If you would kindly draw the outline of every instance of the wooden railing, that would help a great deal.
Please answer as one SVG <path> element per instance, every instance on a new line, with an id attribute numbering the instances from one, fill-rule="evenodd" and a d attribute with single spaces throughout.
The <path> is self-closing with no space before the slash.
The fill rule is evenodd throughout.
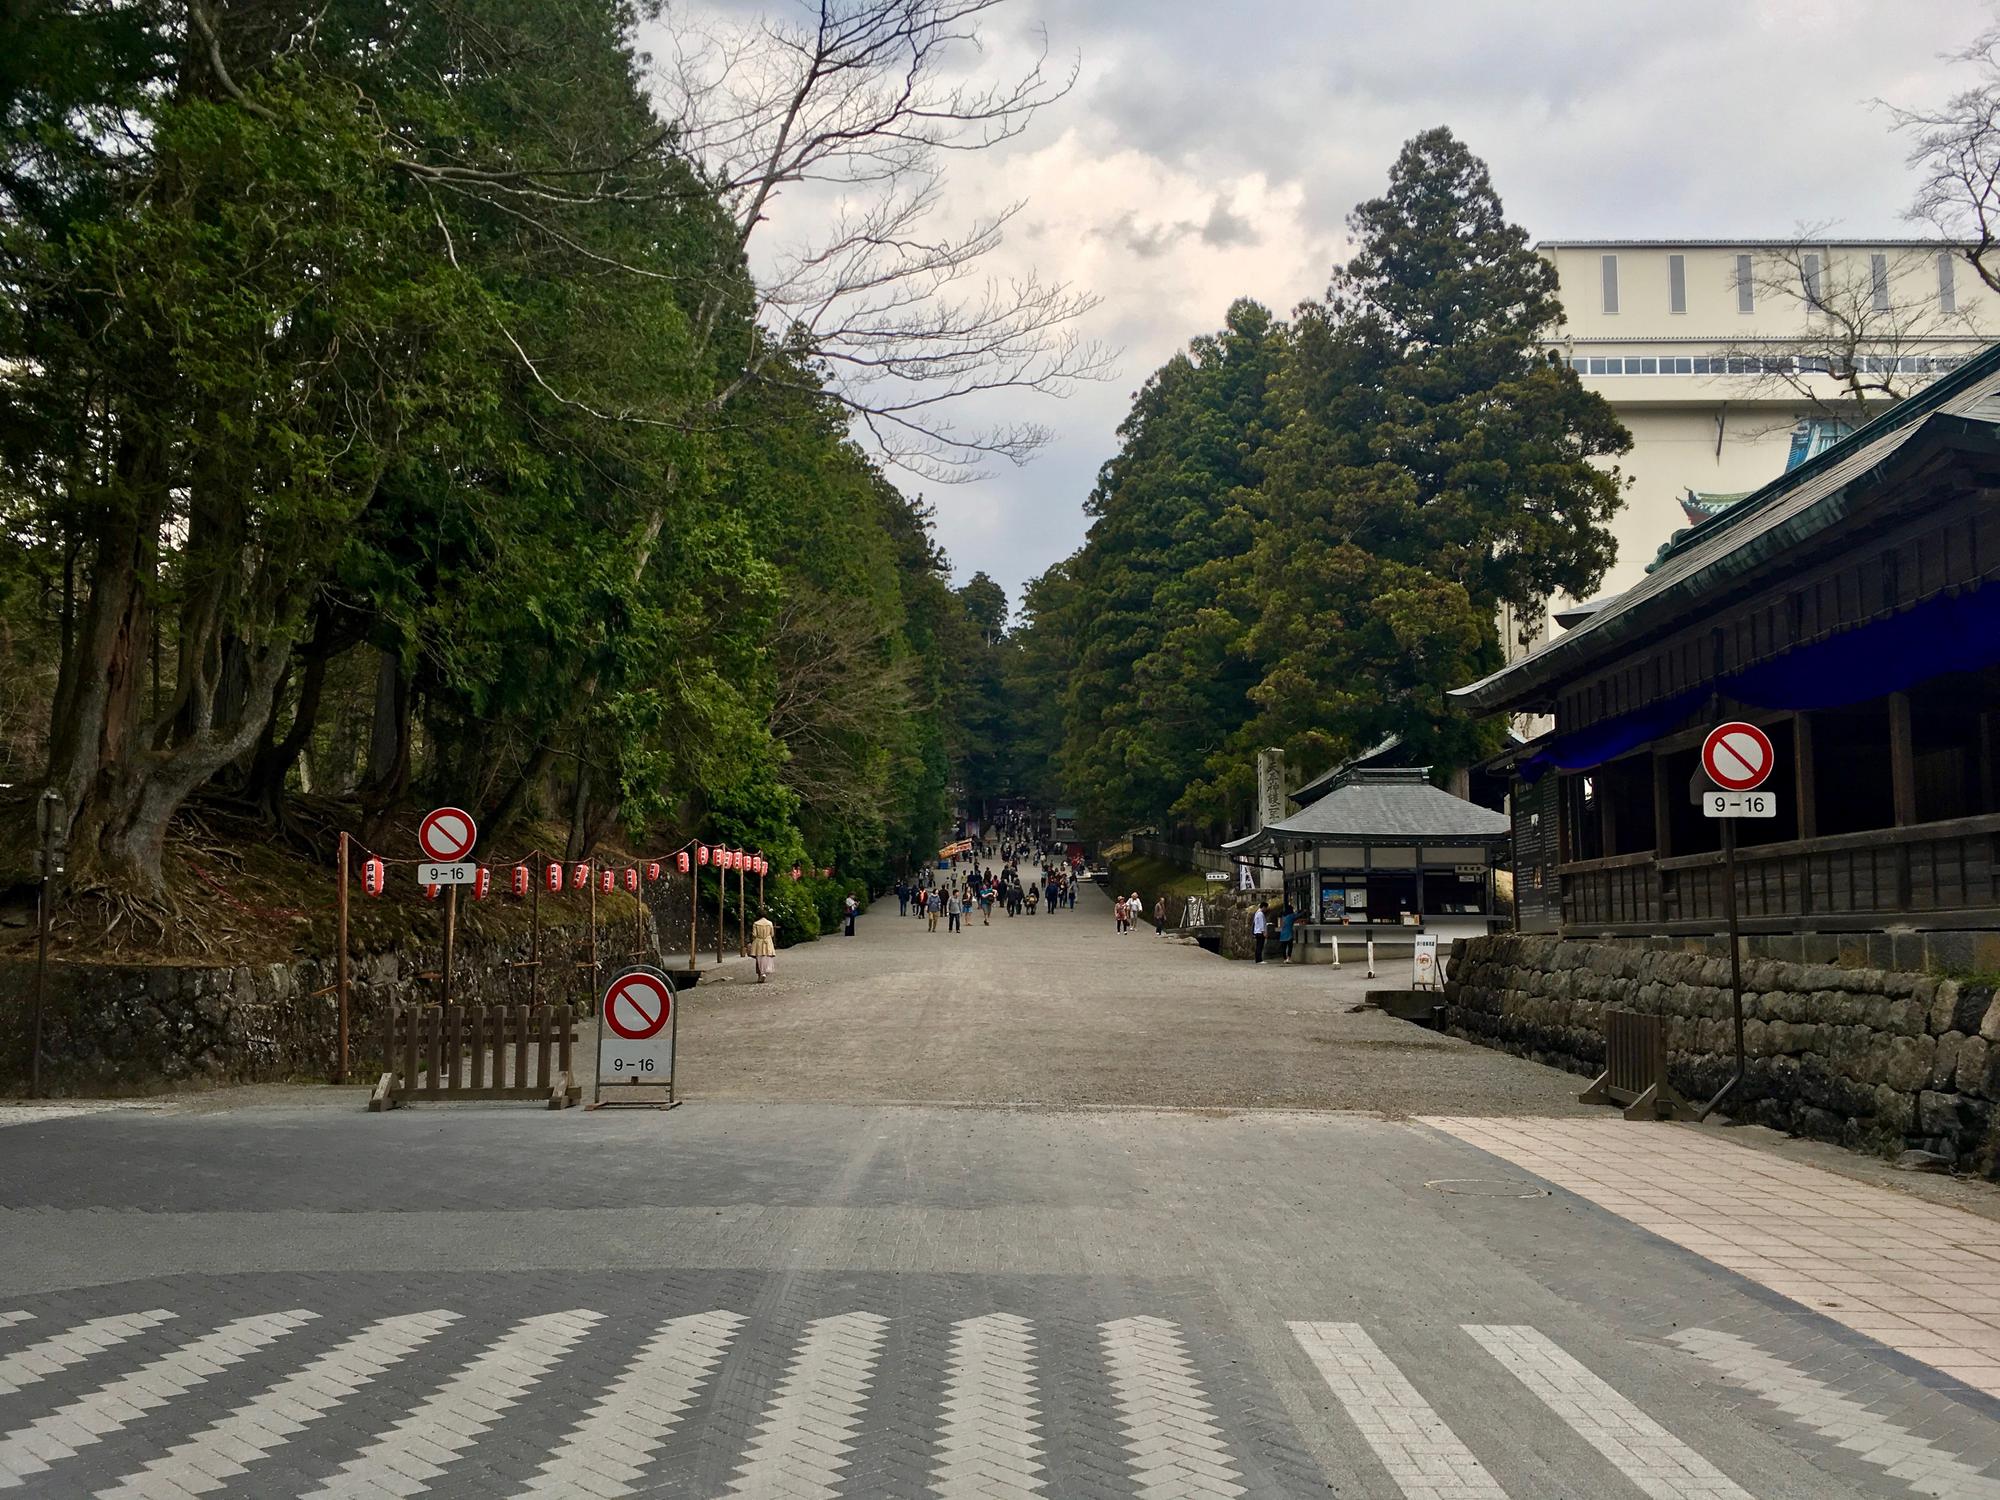
<path id="1" fill-rule="evenodd" d="M 1749 924 L 1800 923 L 1851 926 L 1894 917 L 1950 912 L 1989 912 L 2000 908 L 2000 815 L 1986 815 L 1917 825 L 1738 848 L 1739 915 Z M 1560 867 L 1564 927 L 1576 931 L 1713 927 L 1724 918 L 1723 860 L 1719 851 L 1659 859 L 1649 852 L 1574 863 Z"/>
<path id="2" fill-rule="evenodd" d="M 581 1099 L 572 1066 L 578 1023 L 573 1009 L 544 1003 L 535 1006 L 494 1004 L 450 1005 L 392 1005 L 385 1037 L 384 1071 L 370 1102 L 371 1110 L 389 1109 L 414 1101 L 446 1102 L 509 1099 L 546 1100 L 549 1108 L 565 1108 Z M 511 1082 L 507 1076 L 510 1053 L 513 1061 Z"/>

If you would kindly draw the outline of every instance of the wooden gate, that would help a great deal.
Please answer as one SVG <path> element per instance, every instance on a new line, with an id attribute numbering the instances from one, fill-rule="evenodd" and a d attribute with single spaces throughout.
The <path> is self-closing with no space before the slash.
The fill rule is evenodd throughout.
<path id="1" fill-rule="evenodd" d="M 376 1112 L 414 1101 L 454 1102 L 476 1100 L 539 1099 L 555 1110 L 578 1102 L 582 1094 L 571 1067 L 579 1023 L 569 1006 L 480 1004 L 439 1006 L 392 1004 L 386 1034 L 385 1069 L 368 1105 Z M 513 1058 L 511 1082 L 508 1076 L 509 1055 Z"/>
<path id="2" fill-rule="evenodd" d="M 1663 1119 L 1690 1118 L 1693 1113 L 1668 1081 L 1665 1025 L 1661 1016 L 1607 1008 L 1605 1012 L 1606 1070 L 1579 1096 L 1582 1103 L 1618 1103 L 1627 1119 Z"/>

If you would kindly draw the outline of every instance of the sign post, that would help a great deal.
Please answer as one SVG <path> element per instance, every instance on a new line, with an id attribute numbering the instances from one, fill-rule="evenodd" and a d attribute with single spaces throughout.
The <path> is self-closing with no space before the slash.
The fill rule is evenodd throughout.
<path id="1" fill-rule="evenodd" d="M 448 805 L 429 812 L 419 824 L 417 839 L 427 862 L 418 867 L 419 884 L 446 886 L 446 900 L 440 1005 L 450 1005 L 454 962 L 456 917 L 456 891 L 460 884 L 472 884 L 476 878 L 477 866 L 469 858 L 477 838 L 477 824 L 469 812 Z"/>
<path id="2" fill-rule="evenodd" d="M 678 1006 L 671 980 L 664 972 L 649 966 L 633 966 L 616 975 L 604 989 L 598 1017 L 597 1058 L 591 1110 L 617 1103 L 664 1109 L 677 1107 L 674 1072 Z M 606 1090 L 630 1089 L 665 1090 L 665 1099 L 606 1100 Z"/>
<path id="3" fill-rule="evenodd" d="M 1711 787 L 1698 793 L 1705 816 L 1720 819 L 1725 891 L 1725 915 L 1729 948 L 1736 1064 L 1734 1074 L 1695 1117 L 1703 1121 L 1746 1076 L 1746 1063 L 1737 887 L 1736 824 L 1738 817 L 1776 817 L 1775 797 L 1759 791 L 1774 769 L 1775 751 L 1769 737 L 1760 727 L 1741 721 L 1732 721 L 1716 726 L 1703 741 L 1699 764 Z"/>

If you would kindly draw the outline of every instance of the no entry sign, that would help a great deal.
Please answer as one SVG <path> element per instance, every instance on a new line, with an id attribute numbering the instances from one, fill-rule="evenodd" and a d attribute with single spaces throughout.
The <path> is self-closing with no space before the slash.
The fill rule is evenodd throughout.
<path id="1" fill-rule="evenodd" d="M 626 1087 L 666 1090 L 666 1105 L 673 1104 L 674 1045 L 677 1028 L 677 1008 L 672 982 L 657 968 L 637 966 L 619 973 L 606 987 L 600 1009 L 594 1103 L 604 1102 L 605 1091 Z"/>
<path id="2" fill-rule="evenodd" d="M 671 985 L 664 979 L 644 969 L 621 975 L 607 990 L 604 1013 L 606 1024 L 622 1039 L 637 1041 L 649 1040 L 669 1023 L 673 1001 Z"/>
<path id="3" fill-rule="evenodd" d="M 425 855 L 434 862 L 461 862 L 469 855 L 476 842 L 477 830 L 473 817 L 462 809 L 446 806 L 435 809 L 426 815 L 419 825 L 418 841 Z"/>
<path id="4" fill-rule="evenodd" d="M 1761 786 L 1773 771 L 1775 758 L 1772 742 L 1762 729 L 1746 722 L 1732 721 L 1718 726 L 1709 733 L 1702 746 L 1701 761 L 1704 771 L 1716 786 L 1727 792 L 1747 792 Z"/>

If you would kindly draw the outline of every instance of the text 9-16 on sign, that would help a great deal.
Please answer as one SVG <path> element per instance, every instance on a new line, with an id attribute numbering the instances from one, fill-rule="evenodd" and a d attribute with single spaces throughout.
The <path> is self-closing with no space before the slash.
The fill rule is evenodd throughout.
<path id="1" fill-rule="evenodd" d="M 1750 818 L 1775 818 L 1777 814 L 1777 796 L 1767 792 L 1735 792 L 1711 791 L 1703 794 L 1702 800 L 1704 814 L 1711 818 L 1739 817 Z"/>

